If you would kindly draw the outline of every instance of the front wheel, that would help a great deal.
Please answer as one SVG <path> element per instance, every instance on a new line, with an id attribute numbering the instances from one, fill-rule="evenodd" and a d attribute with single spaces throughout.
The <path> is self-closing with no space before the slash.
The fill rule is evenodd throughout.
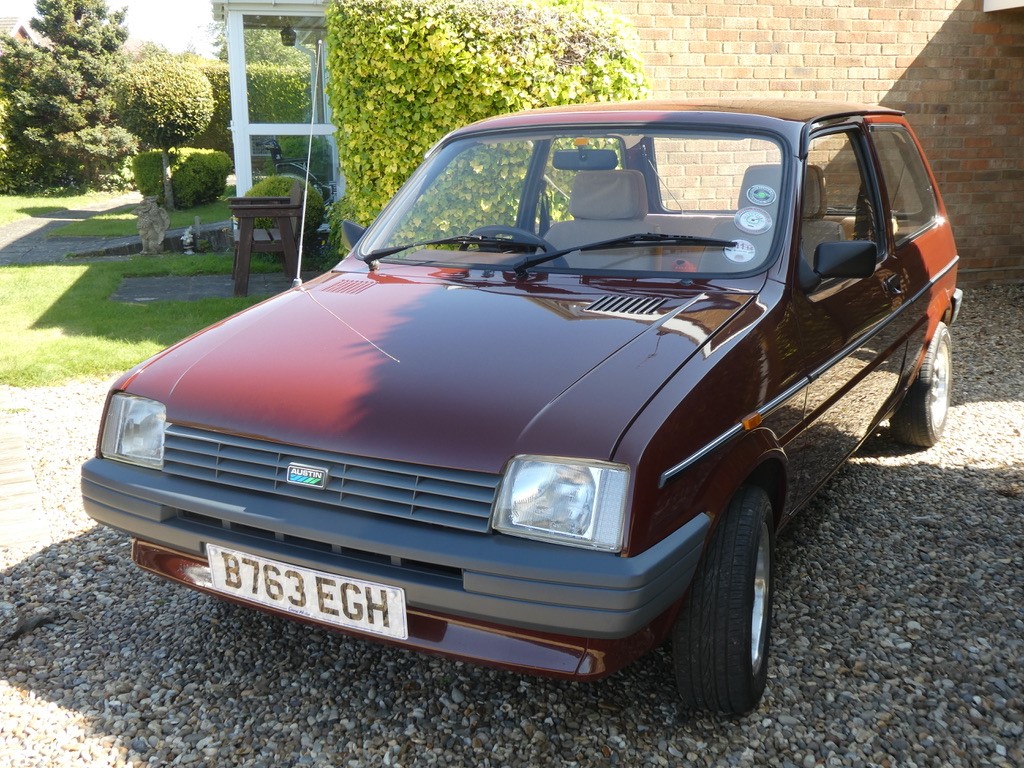
<path id="1" fill-rule="evenodd" d="M 925 358 L 917 377 L 899 408 L 890 419 L 890 435 L 898 442 L 924 448 L 931 448 L 940 440 L 946 424 L 951 393 L 952 373 L 952 346 L 950 334 L 946 325 L 940 322 L 926 352 Z"/>
<path id="2" fill-rule="evenodd" d="M 752 711 L 760 701 L 766 685 L 773 596 L 774 547 L 775 539 L 771 504 L 766 493 L 760 488 L 744 487 L 736 494 L 712 536 L 707 552 L 694 578 L 689 596 L 672 631 L 673 664 L 680 696 L 685 707 L 694 710 L 707 710 L 736 715 Z"/>

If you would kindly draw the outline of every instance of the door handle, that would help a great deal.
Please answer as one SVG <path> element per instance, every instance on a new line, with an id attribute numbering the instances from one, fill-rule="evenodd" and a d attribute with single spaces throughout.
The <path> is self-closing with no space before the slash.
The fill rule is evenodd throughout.
<path id="1" fill-rule="evenodd" d="M 893 274 L 883 280 L 883 288 L 892 296 L 899 296 L 903 294 L 901 277 L 897 274 Z"/>

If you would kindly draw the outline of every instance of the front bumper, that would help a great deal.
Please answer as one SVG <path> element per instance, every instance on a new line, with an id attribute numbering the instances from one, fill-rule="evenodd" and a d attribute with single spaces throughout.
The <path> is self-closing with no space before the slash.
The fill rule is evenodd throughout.
<path id="1" fill-rule="evenodd" d="M 302 500 L 283 497 L 265 498 L 261 494 L 177 477 L 104 459 L 92 459 L 83 466 L 82 485 L 85 509 L 93 519 L 197 562 L 205 562 L 205 544 L 215 543 L 305 567 L 404 588 L 410 611 L 515 629 L 585 639 L 627 639 L 644 629 L 683 597 L 699 560 L 710 519 L 701 514 L 647 551 L 630 558 L 505 536 L 461 531 L 368 514 L 344 513 Z"/>

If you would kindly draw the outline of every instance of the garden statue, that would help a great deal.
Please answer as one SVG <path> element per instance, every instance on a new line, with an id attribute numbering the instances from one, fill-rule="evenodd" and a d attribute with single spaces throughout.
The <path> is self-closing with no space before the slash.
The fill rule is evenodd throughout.
<path id="1" fill-rule="evenodd" d="M 142 254 L 156 254 L 162 252 L 162 245 L 166 231 L 169 227 L 170 221 L 168 213 L 156 203 L 156 197 L 145 197 L 143 201 L 133 212 L 138 218 L 137 226 L 142 240 Z"/>

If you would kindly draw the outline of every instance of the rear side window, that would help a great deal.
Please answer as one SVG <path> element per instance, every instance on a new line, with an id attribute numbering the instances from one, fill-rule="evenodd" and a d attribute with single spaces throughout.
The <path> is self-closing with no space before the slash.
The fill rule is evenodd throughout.
<path id="1" fill-rule="evenodd" d="M 921 157 L 913 140 L 906 130 L 898 126 L 873 126 L 871 132 L 881 166 L 892 217 L 896 246 L 903 245 L 931 226 L 937 215 L 937 204 L 933 188 Z"/>

